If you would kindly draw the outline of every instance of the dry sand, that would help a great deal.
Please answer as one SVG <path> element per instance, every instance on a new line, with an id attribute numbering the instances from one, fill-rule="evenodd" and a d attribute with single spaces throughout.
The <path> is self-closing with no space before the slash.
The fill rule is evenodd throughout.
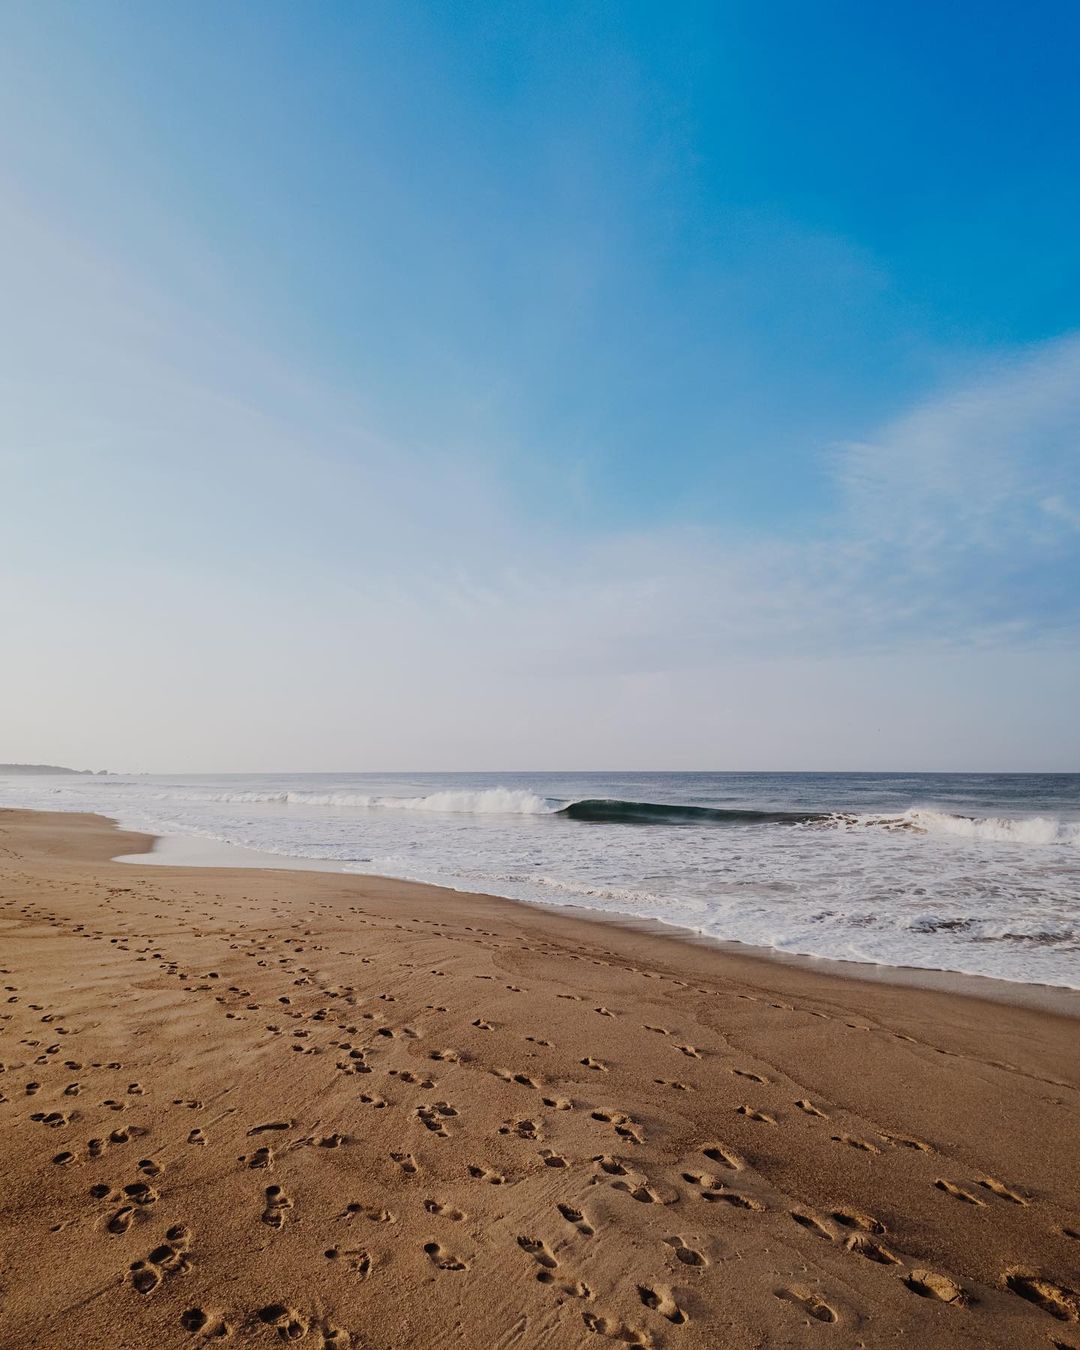
<path id="1" fill-rule="evenodd" d="M 316 1348 L 497 1347 L 1080 1346 L 1080 1163 L 1078 1022 L 1060 1012 L 841 977 L 482 897 L 331 873 L 142 867 L 108 861 L 151 845 L 97 817 L 0 812 L 0 1060 L 0 1346 L 83 1349 L 296 1343 Z"/>

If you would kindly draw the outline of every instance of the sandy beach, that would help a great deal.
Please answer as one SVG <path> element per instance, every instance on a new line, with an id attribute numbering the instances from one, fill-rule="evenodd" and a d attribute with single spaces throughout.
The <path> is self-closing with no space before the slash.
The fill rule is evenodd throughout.
<path id="1" fill-rule="evenodd" d="M 98 816 L 0 811 L 0 919 L 3 1004 L 0 1026 L 0 1346 L 126 1350 L 219 1343 L 383 1350 L 441 1346 L 869 1347 L 1080 1347 L 1080 1032 L 1068 994 L 1038 1006 L 839 975 L 486 897 L 379 879 L 307 871 L 141 866 L 110 861 L 153 845 Z"/>

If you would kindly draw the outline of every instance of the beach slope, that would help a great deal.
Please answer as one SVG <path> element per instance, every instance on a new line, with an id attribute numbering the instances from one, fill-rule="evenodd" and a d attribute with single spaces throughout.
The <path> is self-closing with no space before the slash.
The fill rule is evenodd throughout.
<path id="1" fill-rule="evenodd" d="M 148 867 L 109 861 L 152 845 L 98 817 L 0 811 L 0 1346 L 115 1350 L 292 1342 L 325 1350 L 522 1347 L 1080 1347 L 1080 1024 L 1062 1011 L 839 976 L 485 897 L 335 873 Z"/>

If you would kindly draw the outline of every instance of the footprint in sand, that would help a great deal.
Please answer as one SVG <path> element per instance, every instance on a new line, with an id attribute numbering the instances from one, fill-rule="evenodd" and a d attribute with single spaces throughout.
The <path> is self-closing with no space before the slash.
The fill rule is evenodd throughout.
<path id="1" fill-rule="evenodd" d="M 332 1261 L 341 1262 L 344 1267 L 361 1279 L 366 1279 L 372 1268 L 372 1259 L 369 1253 L 363 1249 L 343 1250 L 336 1247 L 332 1247 L 325 1250 L 323 1254 L 325 1259 Z"/>
<path id="2" fill-rule="evenodd" d="M 755 1109 L 747 1105 L 740 1105 L 737 1109 L 738 1113 L 751 1120 L 763 1123 L 776 1124 L 776 1119 L 767 1113 Z"/>
<path id="3" fill-rule="evenodd" d="M 813 1104 L 809 1099 L 800 1099 L 795 1102 L 796 1106 L 805 1113 L 812 1116 L 820 1118 L 828 1118 L 826 1113 Z"/>
<path id="4" fill-rule="evenodd" d="M 974 1206 L 984 1206 L 986 1202 L 963 1188 L 945 1179 L 938 1178 L 934 1183 L 935 1187 L 953 1198 Z"/>
<path id="5" fill-rule="evenodd" d="M 317 1147 L 327 1149 L 336 1149 L 349 1142 L 349 1138 L 336 1132 L 323 1136 L 312 1136 L 304 1142 Z"/>
<path id="6" fill-rule="evenodd" d="M 457 1116 L 457 1111 L 447 1103 L 442 1102 L 430 1106 L 423 1104 L 416 1107 L 415 1114 L 425 1128 L 440 1138 L 449 1138 L 449 1133 L 445 1126 L 444 1117 Z"/>
<path id="7" fill-rule="evenodd" d="M 539 1090 L 540 1084 L 530 1076 L 522 1072 L 515 1073 L 509 1070 L 501 1069 L 492 1070 L 495 1076 L 506 1082 L 513 1083 L 535 1090 Z"/>
<path id="8" fill-rule="evenodd" d="M 568 1165 L 566 1158 L 548 1149 L 542 1149 L 540 1154 L 545 1166 L 551 1168 L 566 1168 Z"/>
<path id="9" fill-rule="evenodd" d="M 852 1209 L 839 1209 L 832 1212 L 830 1217 L 838 1224 L 846 1228 L 881 1235 L 887 1231 L 884 1223 L 873 1217 Z"/>
<path id="10" fill-rule="evenodd" d="M 607 1155 L 595 1155 L 592 1160 L 601 1170 L 610 1175 L 622 1176 L 626 1175 L 626 1168 L 616 1159 Z"/>
<path id="11" fill-rule="evenodd" d="M 591 1070 L 601 1072 L 607 1072 L 607 1067 L 604 1063 L 589 1056 L 586 1056 L 579 1061 L 582 1065 Z"/>
<path id="12" fill-rule="evenodd" d="M 558 1203 L 557 1208 L 561 1216 L 584 1236 L 592 1236 L 595 1230 L 586 1218 L 582 1211 L 568 1204 Z"/>
<path id="13" fill-rule="evenodd" d="M 743 1164 L 737 1156 L 718 1144 L 713 1144 L 702 1149 L 702 1155 L 709 1160 L 733 1170 L 742 1170 Z"/>
<path id="14" fill-rule="evenodd" d="M 384 1208 L 373 1206 L 365 1206 L 359 1202 L 350 1202 L 342 1213 L 335 1217 L 340 1220 L 350 1221 L 359 1216 L 363 1216 L 373 1222 L 386 1223 L 393 1223 L 397 1220 L 392 1213 Z"/>
<path id="15" fill-rule="evenodd" d="M 506 1177 L 482 1165 L 473 1164 L 468 1166 L 469 1175 L 474 1179 L 486 1182 L 493 1185 L 503 1185 Z"/>
<path id="16" fill-rule="evenodd" d="M 423 1249 L 432 1263 L 440 1270 L 457 1272 L 467 1269 L 467 1263 L 461 1259 L 454 1256 L 445 1251 L 437 1242 L 432 1241 L 425 1244 Z"/>
<path id="17" fill-rule="evenodd" d="M 126 1233 L 135 1219 L 138 1207 L 146 1207 L 155 1203 L 159 1197 L 157 1192 L 145 1183 L 138 1182 L 129 1184 L 121 1188 L 125 1203 L 111 1215 L 106 1224 L 107 1232 L 116 1235 Z M 97 1199 L 102 1197 L 96 1186 L 91 1193 L 98 1192 Z M 109 1194 L 107 1187 L 105 1194 Z"/>
<path id="18" fill-rule="evenodd" d="M 844 1134 L 832 1136 L 833 1141 L 842 1143 L 862 1151 L 875 1154 L 880 1153 L 881 1150 L 871 1142 L 861 1138 Z"/>
<path id="19" fill-rule="evenodd" d="M 775 1290 L 776 1297 L 794 1304 L 801 1308 L 806 1314 L 820 1322 L 832 1324 L 838 1322 L 838 1314 L 832 1307 L 812 1291 L 800 1286 Z"/>
<path id="20" fill-rule="evenodd" d="M 1032 1303 L 1060 1321 L 1080 1321 L 1080 1292 L 1058 1285 L 1034 1272 L 1020 1269 L 1006 1272 L 1004 1278 L 1005 1287 L 1022 1298 Z"/>
<path id="21" fill-rule="evenodd" d="M 895 1146 L 922 1152 L 931 1152 L 931 1146 L 923 1141 L 909 1136 L 882 1133 L 880 1137 L 887 1142 Z"/>
<path id="22" fill-rule="evenodd" d="M 692 1248 L 680 1236 L 672 1236 L 664 1239 L 665 1244 L 672 1248 L 675 1258 L 685 1265 L 695 1267 L 701 1267 L 709 1264 L 703 1254 Z"/>
<path id="23" fill-rule="evenodd" d="M 461 1222 L 467 1217 L 464 1212 L 452 1206 L 445 1205 L 430 1197 L 423 1202 L 425 1210 L 430 1214 L 445 1218 L 455 1222 Z"/>
<path id="24" fill-rule="evenodd" d="M 686 1314 L 678 1305 L 670 1293 L 644 1285 L 637 1285 L 639 1297 L 644 1306 L 657 1312 L 674 1325 L 684 1325 L 688 1319 Z"/>
<path id="25" fill-rule="evenodd" d="M 769 1082 L 766 1078 L 755 1072 L 736 1067 L 732 1067 L 731 1073 L 757 1083 L 762 1084 Z"/>
<path id="26" fill-rule="evenodd" d="M 166 1230 L 165 1241 L 154 1248 L 144 1260 L 133 1262 L 129 1268 L 129 1277 L 132 1285 L 139 1294 L 146 1295 L 156 1290 L 167 1276 L 191 1269 L 192 1262 L 187 1250 L 191 1239 L 190 1231 L 182 1224 L 177 1224 Z"/>
<path id="27" fill-rule="evenodd" d="M 855 1233 L 848 1238 L 845 1244 L 846 1249 L 882 1265 L 902 1265 L 900 1258 L 888 1249 L 874 1241 L 864 1234 Z"/>
<path id="28" fill-rule="evenodd" d="M 48 1113 L 36 1112 L 30 1115 L 31 1120 L 45 1125 L 50 1128 L 59 1128 L 72 1122 L 78 1113 L 70 1115 L 60 1112 L 53 1111 Z"/>
<path id="29" fill-rule="evenodd" d="M 983 1188 L 1002 1199 L 1020 1206 L 1027 1206 L 1029 1202 L 1018 1192 L 1010 1188 L 1000 1181 L 991 1177 L 987 1177 L 979 1180 L 978 1184 Z"/>
<path id="30" fill-rule="evenodd" d="M 517 1239 L 518 1245 L 531 1256 L 540 1269 L 537 1273 L 537 1279 L 544 1283 L 550 1283 L 554 1277 L 552 1272 L 557 1268 L 559 1263 L 542 1239 L 519 1235 Z"/>
<path id="31" fill-rule="evenodd" d="M 207 1338 L 226 1339 L 230 1334 L 230 1330 L 227 1324 L 220 1318 L 207 1312 L 202 1307 L 193 1307 L 186 1310 L 180 1317 L 180 1325 L 192 1335 L 204 1333 Z"/>
<path id="32" fill-rule="evenodd" d="M 620 1125 L 628 1125 L 633 1123 L 631 1117 L 614 1108 L 596 1108 L 590 1112 L 590 1118 L 599 1122 Z"/>
<path id="33" fill-rule="evenodd" d="M 134 1182 L 123 1186 L 122 1191 L 125 1198 L 132 1203 L 140 1206 L 152 1204 L 159 1198 L 158 1192 L 145 1182 Z"/>
<path id="34" fill-rule="evenodd" d="M 643 1182 L 639 1183 L 625 1180 L 621 1180 L 612 1183 L 614 1189 L 628 1193 L 634 1200 L 640 1203 L 662 1203 L 661 1196 L 654 1191 L 649 1185 Z"/>
<path id="35" fill-rule="evenodd" d="M 419 1086 L 425 1090 L 430 1090 L 436 1086 L 436 1081 L 427 1076 L 419 1076 L 409 1071 L 392 1069 L 388 1071 L 390 1076 L 398 1078 L 401 1082 L 411 1085 Z"/>
<path id="36" fill-rule="evenodd" d="M 923 1269 L 915 1269 L 903 1281 L 907 1288 L 921 1297 L 936 1300 L 956 1306 L 966 1302 L 962 1288 L 949 1276 Z"/>
<path id="37" fill-rule="evenodd" d="M 585 1311 L 581 1316 L 587 1331 L 612 1339 L 629 1346 L 648 1347 L 652 1340 L 643 1333 L 632 1328 L 621 1322 L 590 1311 Z"/>
<path id="38" fill-rule="evenodd" d="M 702 1190 L 701 1199 L 711 1203 L 722 1203 L 733 1207 L 751 1211 L 762 1212 L 766 1207 L 759 1201 L 752 1197 L 723 1188 L 719 1190 Z"/>
<path id="39" fill-rule="evenodd" d="M 297 1311 L 283 1304 L 273 1303 L 260 1308 L 256 1315 L 261 1322 L 276 1328 L 279 1338 L 283 1340 L 298 1340 L 306 1336 L 309 1326 L 307 1320 Z"/>
<path id="40" fill-rule="evenodd" d="M 540 1136 L 538 1123 L 528 1119 L 509 1120 L 499 1127 L 499 1133 L 505 1135 L 513 1133 L 520 1138 L 530 1140 L 537 1140 Z"/>
<path id="41" fill-rule="evenodd" d="M 793 1221 L 814 1236 L 831 1242 L 835 1237 L 815 1216 L 794 1211 L 790 1214 Z"/>
<path id="42" fill-rule="evenodd" d="M 405 1173 L 410 1175 L 415 1174 L 419 1171 L 419 1166 L 415 1159 L 411 1153 L 392 1152 L 390 1155 L 391 1159 L 398 1164 Z"/>
<path id="43" fill-rule="evenodd" d="M 281 1186 L 277 1185 L 271 1185 L 265 1188 L 266 1205 L 261 1215 L 261 1222 L 274 1229 L 279 1229 L 283 1227 L 286 1220 L 286 1211 L 293 1207 L 293 1201 L 286 1195 Z"/>

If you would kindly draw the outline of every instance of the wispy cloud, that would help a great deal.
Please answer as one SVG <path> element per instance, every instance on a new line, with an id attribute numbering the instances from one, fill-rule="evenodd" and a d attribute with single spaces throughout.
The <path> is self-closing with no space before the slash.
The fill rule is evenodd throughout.
<path id="1" fill-rule="evenodd" d="M 846 446 L 836 456 L 835 471 L 844 489 L 852 526 L 878 541 L 899 545 L 913 562 L 924 551 L 936 565 L 943 553 L 975 550 L 989 554 L 1045 547 L 1046 515 L 1062 515 L 1046 502 L 1062 504 L 1080 488 L 1080 336 L 1074 335 L 990 365 L 979 378 L 927 401 L 885 428 L 870 444 Z"/>
<path id="2" fill-rule="evenodd" d="M 1028 645 L 1080 638 L 1080 565 L 1079 514 L 1069 503 L 1080 500 L 1080 337 L 1072 336 L 993 363 L 962 387 L 941 392 L 885 426 L 872 440 L 823 452 L 823 472 L 833 476 L 839 495 L 838 509 L 812 531 L 793 538 L 758 529 L 744 536 L 696 527 L 579 540 L 554 549 L 524 528 L 516 544 L 535 561 L 525 577 L 504 557 L 490 557 L 482 606 L 471 606 L 467 584 L 458 593 L 457 623 L 488 629 L 494 610 L 501 610 L 498 632 L 523 663 L 621 671 L 724 664 L 728 660 Z"/>
<path id="3" fill-rule="evenodd" d="M 0 421 L 2 566 L 0 621 L 18 659 L 0 674 L 7 706 L 20 708 L 26 731 L 10 756 L 179 767 L 541 764 L 812 764 L 849 762 L 896 764 L 908 750 L 904 738 L 868 753 L 883 694 L 898 703 L 921 687 L 941 720 L 925 745 L 965 718 L 989 658 L 1016 683 L 1044 689 L 1027 742 L 1057 750 L 1062 709 L 1076 696 L 1066 668 L 1080 641 L 1080 335 L 995 361 L 961 387 L 939 392 L 858 444 L 822 449 L 819 471 L 835 486 L 835 507 L 795 535 L 775 525 L 659 527 L 623 532 L 542 522 L 511 486 L 508 449 L 405 443 L 346 392 L 293 369 L 239 331 L 218 332 L 182 304 L 21 219 L 10 219 L 0 267 L 20 303 L 1 332 L 7 382 Z M 1009 741 L 996 763 L 1021 762 L 1026 743 L 1011 712 Z M 926 662 L 942 658 L 964 672 L 950 693 Z M 987 703 L 967 742 L 978 746 L 994 711 Z M 72 677 L 70 653 L 94 653 Z M 861 730 L 844 732 L 862 698 Z"/>
<path id="4" fill-rule="evenodd" d="M 1073 506 L 1062 497 L 1056 495 L 1042 500 L 1040 504 L 1044 512 L 1056 521 L 1061 521 L 1074 530 L 1080 530 L 1080 506 Z"/>

